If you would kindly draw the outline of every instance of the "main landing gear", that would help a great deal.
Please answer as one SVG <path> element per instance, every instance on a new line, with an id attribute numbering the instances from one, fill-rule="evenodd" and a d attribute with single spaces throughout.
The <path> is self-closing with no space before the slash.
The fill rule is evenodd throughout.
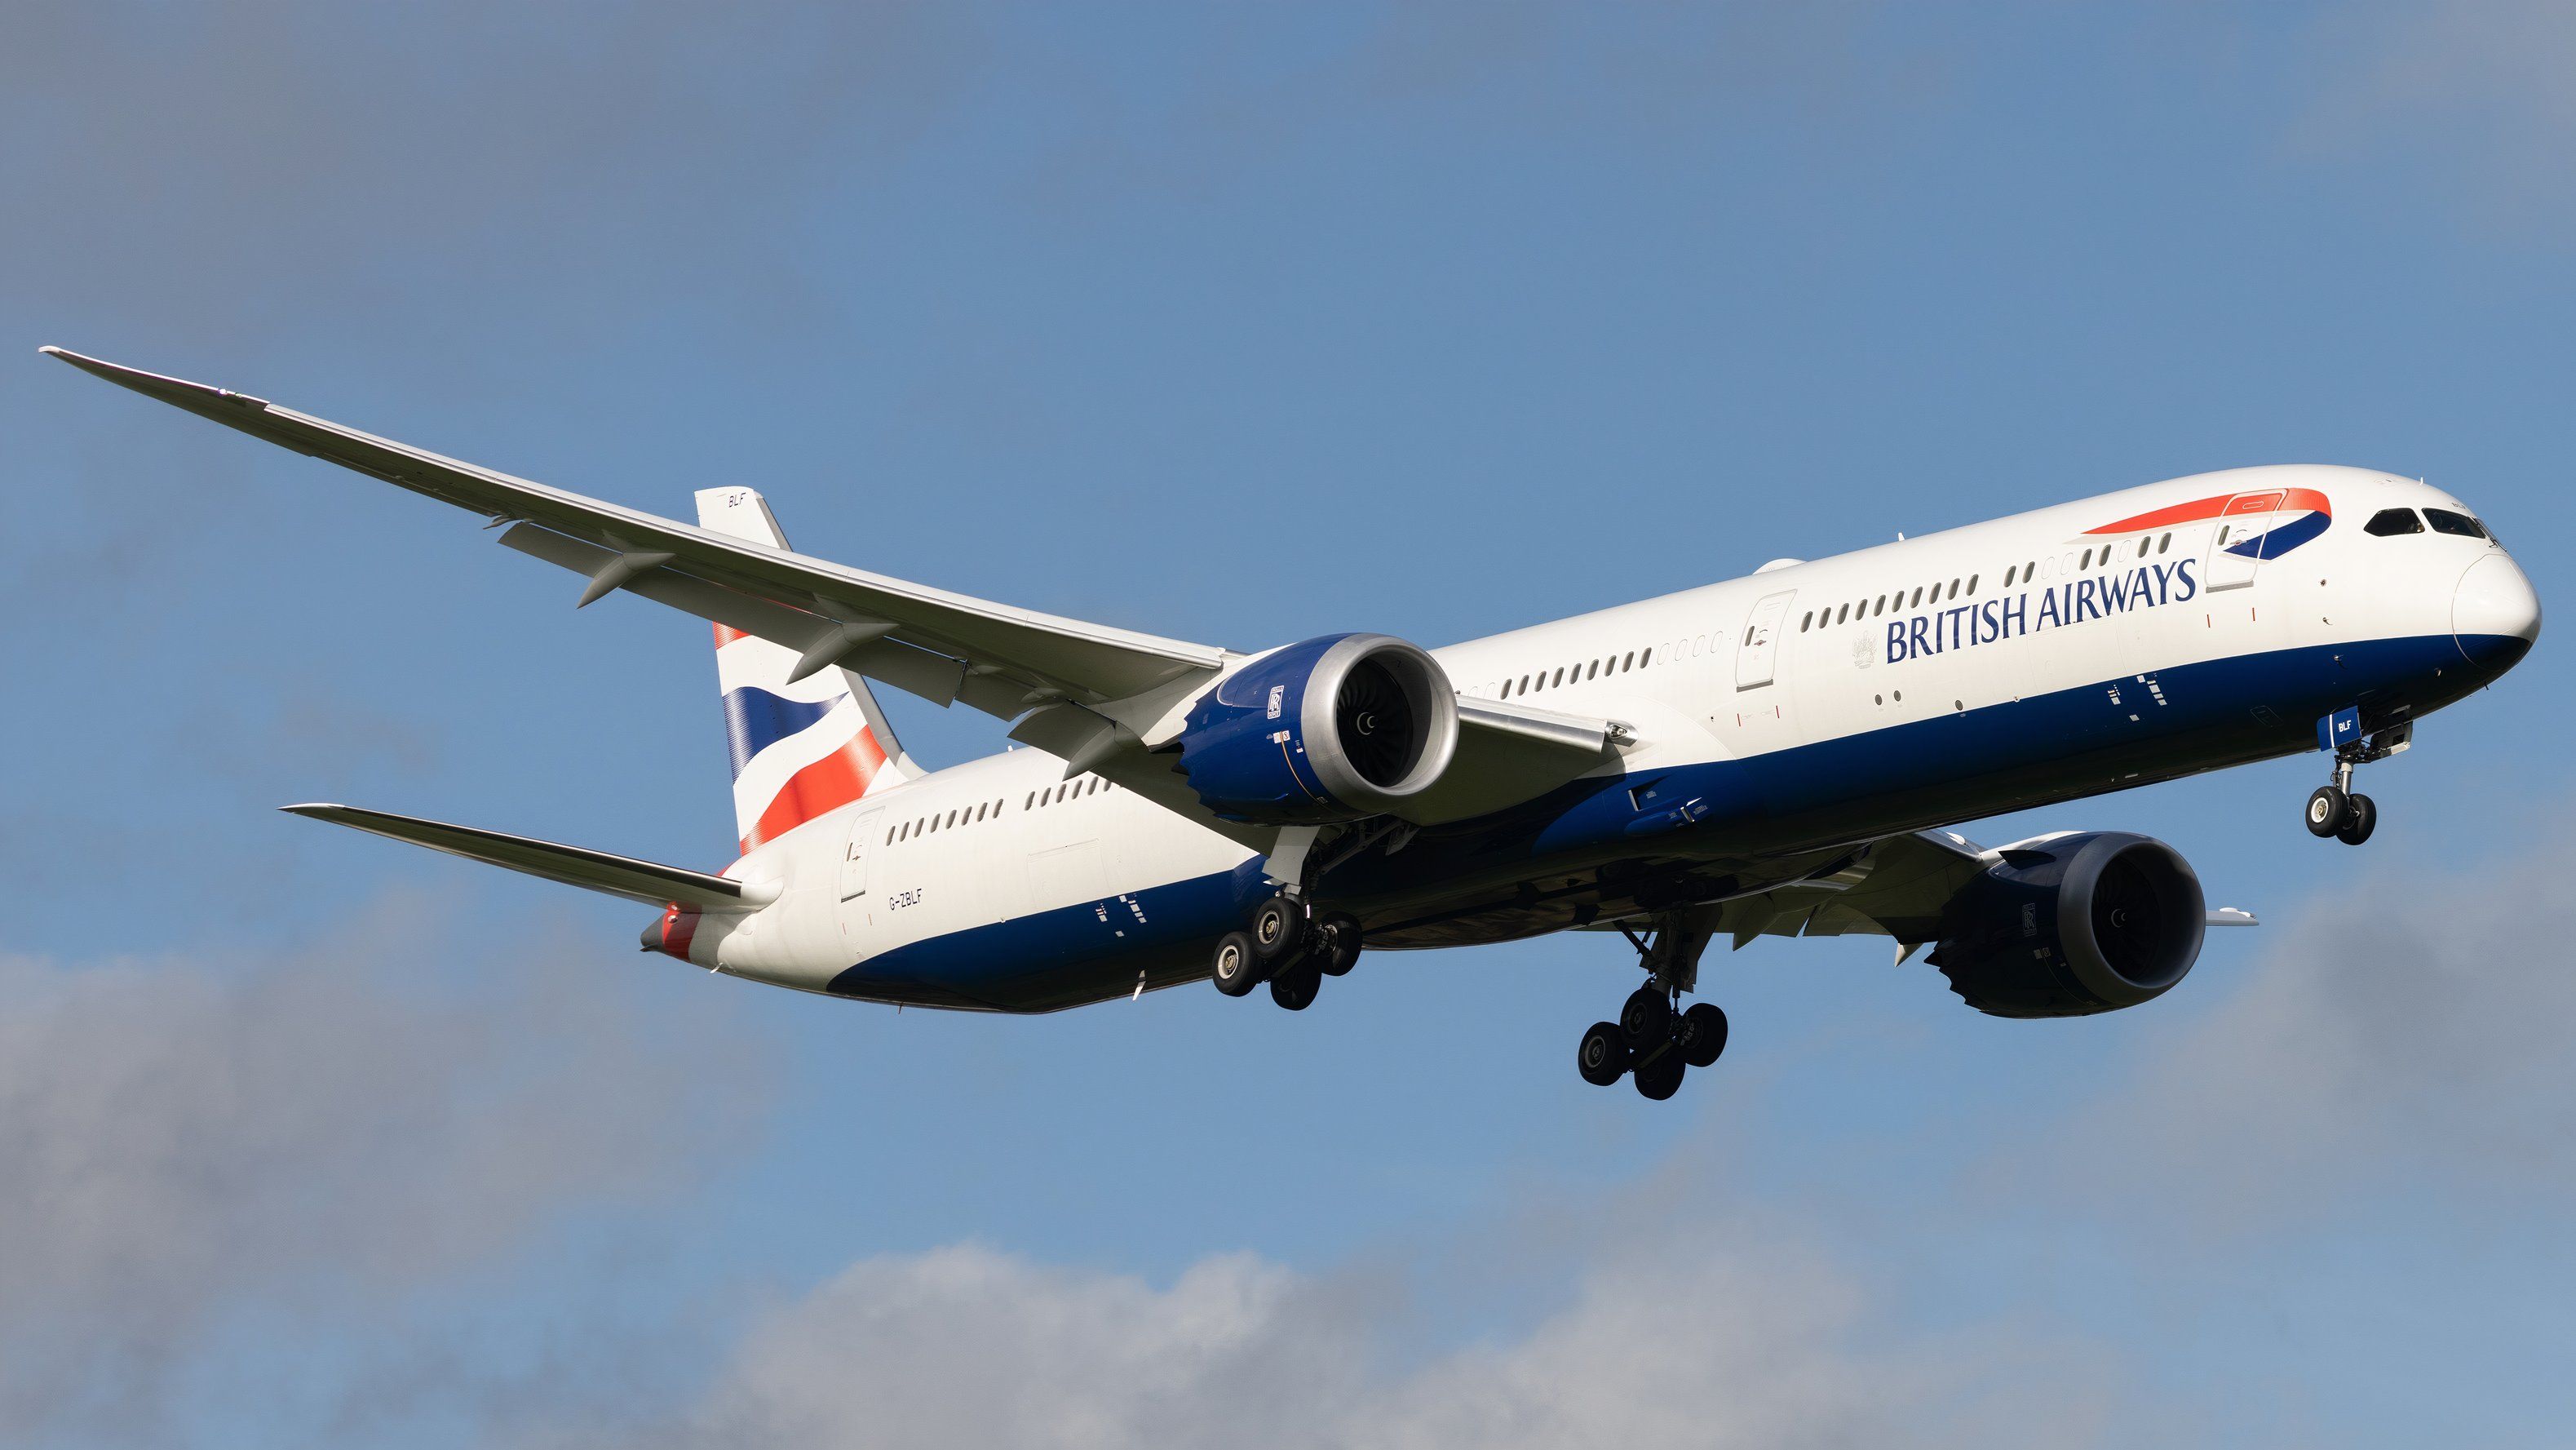
<path id="1" fill-rule="evenodd" d="M 2366 737 L 2353 738 L 2336 746 L 2332 783 L 2314 790 L 2306 804 L 2303 821 L 2313 836 L 2333 838 L 2358 847 L 2369 839 L 2377 824 L 2377 809 L 2372 798 L 2351 790 L 2355 767 L 2401 752 L 2411 745 L 2411 724 L 2398 724 Z M 2344 717 L 2341 712 L 2321 723 L 2321 735 L 2331 737 L 2341 733 L 2357 734 L 2357 726 L 2336 727 Z"/>
<path id="2" fill-rule="evenodd" d="M 1314 914 L 1307 902 L 1281 893 L 1263 902 L 1244 929 L 1229 932 L 1218 939 L 1212 964 L 1215 986 L 1228 996 L 1243 996 L 1268 981 L 1274 1002 L 1291 1011 L 1303 1010 L 1316 999 L 1323 977 L 1344 975 L 1355 965 L 1362 947 L 1360 922 L 1343 912 Z"/>
<path id="3" fill-rule="evenodd" d="M 1701 1003 L 1679 1011 L 1677 997 L 1695 986 L 1697 963 L 1712 934 L 1710 928 L 1693 924 L 1688 913 L 1675 912 L 1656 917 L 1649 938 L 1621 928 L 1638 951 L 1650 978 L 1625 1002 L 1618 1021 L 1595 1023 L 1583 1033 L 1578 1046 L 1578 1071 L 1585 1080 L 1599 1086 L 1612 1086 L 1624 1075 L 1632 1076 L 1638 1093 L 1651 1100 L 1666 1100 L 1677 1092 L 1689 1067 L 1712 1067 L 1725 1048 L 1729 1028 L 1724 1012 L 1713 1004 Z"/>

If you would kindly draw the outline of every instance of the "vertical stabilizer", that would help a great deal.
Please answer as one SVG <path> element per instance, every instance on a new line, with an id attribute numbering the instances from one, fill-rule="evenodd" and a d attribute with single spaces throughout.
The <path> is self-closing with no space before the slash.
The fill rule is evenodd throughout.
<path id="1" fill-rule="evenodd" d="M 796 651 L 716 624 L 714 634 L 740 844 L 745 851 L 852 801 L 922 774 L 906 756 L 863 678 L 844 669 L 825 669 L 790 684 Z M 786 542 L 762 495 L 748 488 L 718 488 L 696 492 L 699 524 L 712 532 L 784 549 Z"/>

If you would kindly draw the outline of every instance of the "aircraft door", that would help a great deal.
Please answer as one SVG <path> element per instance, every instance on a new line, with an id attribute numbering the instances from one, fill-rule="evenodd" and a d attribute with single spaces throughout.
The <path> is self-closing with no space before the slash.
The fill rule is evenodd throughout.
<path id="1" fill-rule="evenodd" d="M 880 823 L 882 809 L 872 809 L 855 815 L 845 843 L 843 859 L 839 866 L 837 914 L 845 942 L 855 939 L 873 918 L 866 901 L 870 858 L 877 846 L 876 838 L 883 828 Z"/>
<path id="2" fill-rule="evenodd" d="M 1778 640 L 1796 591 L 1785 591 L 1761 598 L 1754 606 L 1738 639 L 1736 682 L 1739 691 L 1770 685 L 1774 679 Z"/>
<path id="3" fill-rule="evenodd" d="M 2261 558 L 2260 543 L 2285 495 L 2279 490 L 2235 495 L 2227 503 L 2216 521 L 2209 554 L 2204 566 L 2205 589 L 2211 591 L 2250 586 Z"/>

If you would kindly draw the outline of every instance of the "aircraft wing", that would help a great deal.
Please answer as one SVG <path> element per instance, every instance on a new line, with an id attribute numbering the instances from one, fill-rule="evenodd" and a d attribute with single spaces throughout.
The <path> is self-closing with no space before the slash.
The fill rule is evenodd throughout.
<path id="1" fill-rule="evenodd" d="M 1094 703 L 1131 697 L 1182 681 L 1212 677 L 1229 658 L 1224 650 L 1011 607 L 737 539 L 437 455 L 236 392 L 162 376 L 49 347 L 42 351 L 111 382 L 294 451 L 315 456 L 511 525 L 502 542 L 591 577 L 582 604 L 622 587 L 805 653 L 815 670 L 835 663 L 946 705 L 953 698 L 1006 719 L 1051 701 Z"/>
<path id="2" fill-rule="evenodd" d="M 1270 850 L 1277 830 L 1222 820 L 1202 804 L 1161 751 L 1175 736 L 1186 701 L 1237 657 L 1221 648 L 1148 635 L 977 599 L 714 532 L 451 459 L 242 394 L 47 347 L 41 351 L 111 382 L 291 450 L 327 460 L 505 524 L 503 545 L 586 576 L 581 606 L 620 588 L 800 652 L 799 675 L 837 665 L 945 706 L 956 700 L 1017 725 L 1012 738 L 1067 760 L 1067 775 L 1093 771 L 1251 849 Z M 1455 819 L 1528 799 L 1611 759 L 1625 727 L 1504 702 L 1461 699 L 1461 767 L 1423 805 L 1426 820 Z"/>

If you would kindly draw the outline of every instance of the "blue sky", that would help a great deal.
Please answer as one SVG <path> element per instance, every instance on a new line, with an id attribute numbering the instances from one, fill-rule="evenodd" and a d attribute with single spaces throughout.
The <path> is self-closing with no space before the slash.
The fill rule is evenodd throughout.
<path id="1" fill-rule="evenodd" d="M 274 814 L 277 803 L 340 798 L 712 867 L 731 833 L 704 627 L 633 598 L 572 612 L 573 587 L 428 501 L 228 435 L 36 357 L 41 342 L 209 381 L 562 486 L 673 513 L 714 483 L 760 486 L 805 550 L 985 596 L 1239 648 L 1361 627 L 1434 644 L 2086 493 L 2240 463 L 2342 461 L 2431 477 L 2493 521 L 2555 607 L 2567 533 L 2576 25 L 2548 5 L 1114 8 L 455 6 L 414 18 L 292 3 L 24 8 L 0 57 L 0 308 L 20 349 L 0 373 L 0 612 L 25 683 L 7 708 L 0 856 L 19 903 L 0 966 L 0 1437 L 22 1444 L 1390 1444 L 1697 1442 L 2555 1444 L 2568 1421 L 2576 1107 L 2563 905 L 2572 781 L 2550 729 L 2575 700 L 2555 642 L 2369 778 L 2386 820 L 2365 852 L 2311 841 L 2293 819 L 2320 766 L 2302 758 L 1972 827 L 2144 829 L 2185 850 L 2219 899 L 2264 913 L 2151 1007 L 2073 1023 L 1993 1022 L 1869 942 L 1765 942 L 1706 969 L 1736 1028 L 1727 1062 L 1660 1107 L 1574 1078 L 1573 1038 L 1632 984 L 1626 951 L 1597 937 L 1373 959 L 1300 1016 L 1194 989 L 1032 1021 L 891 1012 L 713 980 L 632 952 L 635 911 Z M 933 765 L 999 748 L 991 721 L 889 699 L 908 746 Z"/>

